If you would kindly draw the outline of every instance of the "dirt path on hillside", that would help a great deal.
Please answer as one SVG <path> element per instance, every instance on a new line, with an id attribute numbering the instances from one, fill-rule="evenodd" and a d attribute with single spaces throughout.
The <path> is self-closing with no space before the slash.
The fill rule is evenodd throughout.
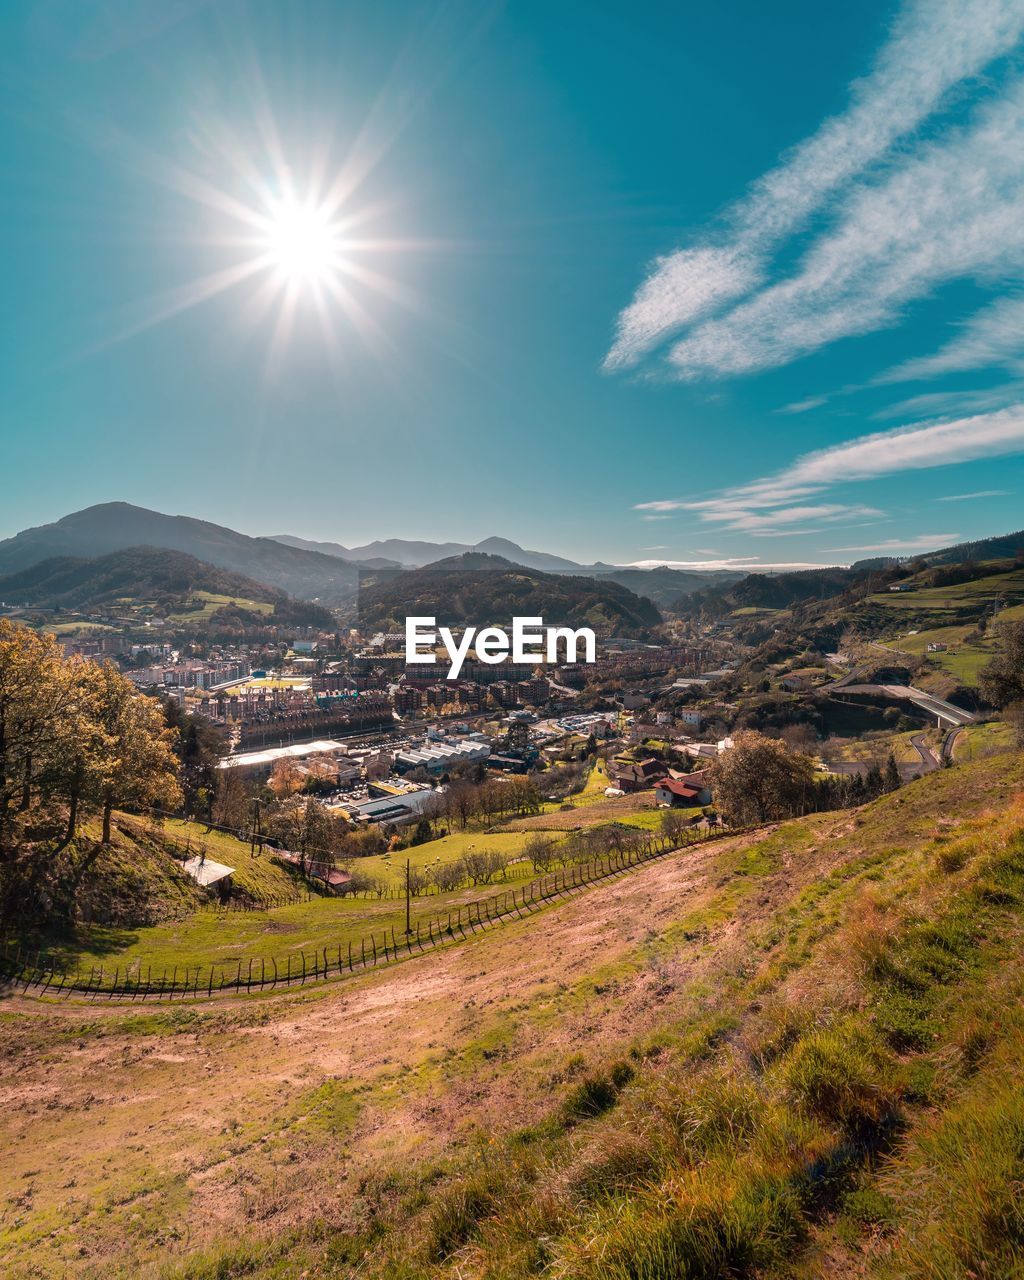
<path id="1" fill-rule="evenodd" d="M 742 964 L 749 932 L 805 883 L 829 870 L 841 856 L 830 834 L 850 828 L 843 819 L 822 825 L 820 840 L 794 857 L 782 849 L 776 869 L 747 885 L 743 914 L 669 949 L 647 946 L 732 885 L 736 857 L 755 837 L 739 837 L 671 856 L 469 942 L 368 975 L 302 993 L 194 1007 L 194 1025 L 144 1035 L 132 1018 L 168 1017 L 168 1006 L 46 1005 L 15 997 L 0 1002 L 5 1017 L 3 1049 L 14 1062 L 0 1089 L 0 1144 L 13 1155 L 0 1175 L 4 1225 L 32 1230 L 36 1263 L 45 1256 L 53 1266 L 27 1274 L 58 1275 L 70 1257 L 81 1257 L 76 1275 L 102 1274 L 115 1256 L 123 1266 L 126 1225 L 138 1275 L 149 1258 L 179 1247 L 173 1225 L 188 1204 L 190 1245 L 234 1229 L 252 1231 L 328 1212 L 344 1220 L 360 1172 L 437 1154 L 481 1127 L 529 1123 L 547 1105 L 551 1087 L 536 1087 L 574 1051 L 590 1057 L 630 1041 L 689 1000 L 688 981 Z M 324 1088 L 341 1090 L 352 1102 L 353 1121 L 340 1132 L 322 1129 L 319 1110 Z M 0 1271 L 16 1277 L 15 1256 L 0 1254 Z"/>

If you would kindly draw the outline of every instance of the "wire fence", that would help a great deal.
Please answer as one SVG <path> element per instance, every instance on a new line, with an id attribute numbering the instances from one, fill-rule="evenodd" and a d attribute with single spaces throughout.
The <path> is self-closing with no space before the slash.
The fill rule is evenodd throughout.
<path id="1" fill-rule="evenodd" d="M 209 998 L 226 993 L 236 994 L 305 985 L 377 968 L 472 937 L 476 933 L 537 912 L 555 900 L 570 896 L 588 885 L 628 871 L 663 856 L 729 836 L 742 835 L 758 828 L 746 827 L 696 834 L 680 842 L 652 836 L 640 845 L 603 854 L 591 862 L 564 868 L 513 888 L 412 921 L 409 932 L 399 934 L 390 926 L 356 940 L 288 954 L 285 959 L 254 957 L 229 963 L 176 967 L 156 973 L 142 962 L 111 968 L 101 965 L 71 970 L 61 965 L 55 957 L 0 943 L 0 973 L 6 983 L 37 995 L 60 995 L 127 1000 Z"/>

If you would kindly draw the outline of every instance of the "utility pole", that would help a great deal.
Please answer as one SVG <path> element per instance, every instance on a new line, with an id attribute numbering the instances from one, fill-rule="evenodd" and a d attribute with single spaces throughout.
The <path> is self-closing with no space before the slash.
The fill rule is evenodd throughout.
<path id="1" fill-rule="evenodd" d="M 411 883 L 410 860 L 411 859 L 407 858 L 406 875 L 406 927 L 405 931 L 407 936 L 411 934 L 410 908 L 411 898 Z"/>
<path id="2" fill-rule="evenodd" d="M 256 855 L 256 849 L 260 820 L 260 803 L 258 797 L 254 797 L 253 806 L 254 804 L 251 838 L 250 856 L 255 859 Z"/>

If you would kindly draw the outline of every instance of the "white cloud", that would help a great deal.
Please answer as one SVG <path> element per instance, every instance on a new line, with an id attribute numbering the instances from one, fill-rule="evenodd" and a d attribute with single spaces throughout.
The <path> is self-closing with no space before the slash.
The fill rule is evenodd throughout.
<path id="1" fill-rule="evenodd" d="M 783 471 L 727 490 L 711 497 L 692 501 L 672 500 L 671 508 L 696 512 L 702 521 L 763 536 L 771 536 L 774 531 L 806 521 L 830 523 L 848 518 L 882 516 L 875 508 L 836 503 L 806 503 L 802 500 L 841 484 L 867 480 L 905 471 L 927 469 L 991 457 L 1024 452 L 1024 404 L 994 412 L 945 422 L 927 422 L 875 433 L 804 455 Z"/>
<path id="2" fill-rule="evenodd" d="M 941 502 L 956 502 L 1005 496 L 1009 496 L 1010 491 L 1004 490 L 985 490 L 968 493 L 949 495 L 941 497 L 934 500 Z"/>
<path id="3" fill-rule="evenodd" d="M 880 182 L 859 187 L 847 199 L 836 225 L 818 238 L 793 276 L 766 288 L 725 315 L 698 325 L 672 348 L 667 359 L 678 377 L 689 380 L 718 375 L 748 373 L 782 365 L 838 340 L 896 323 L 907 303 L 928 294 L 943 281 L 1022 271 L 1024 260 L 1024 81 L 1017 80 L 1006 97 L 986 106 L 973 126 L 924 147 Z"/>
<path id="4" fill-rule="evenodd" d="M 779 414 L 796 415 L 801 414 L 822 406 L 827 402 L 828 396 L 815 396 L 785 405 L 775 411 Z"/>
<path id="5" fill-rule="evenodd" d="M 1001 365 L 1017 375 L 1024 374 L 1024 296 L 1003 297 L 962 323 L 959 334 L 932 355 L 909 360 L 887 372 L 877 379 L 880 384 L 936 377 L 948 373 Z"/>
<path id="6" fill-rule="evenodd" d="M 935 534 L 926 534 L 904 539 L 896 538 L 873 544 L 838 547 L 829 550 L 838 553 L 866 552 L 875 553 L 900 553 L 925 552 L 938 549 L 955 543 L 963 536 L 958 533 L 939 533 Z"/>
<path id="7" fill-rule="evenodd" d="M 900 14 L 869 75 L 852 85 L 847 112 L 824 122 L 816 134 L 794 149 L 782 163 L 761 178 L 726 218 L 732 232 L 732 243 L 688 247 L 656 261 L 631 305 L 621 313 L 606 368 L 631 366 L 668 335 L 757 286 L 763 277 L 768 253 L 780 239 L 799 229 L 823 202 L 887 152 L 899 138 L 915 130 L 942 102 L 950 89 L 1013 47 L 1024 28 L 1024 8 L 1013 0 L 918 0 Z"/>
<path id="8" fill-rule="evenodd" d="M 656 500 L 638 504 L 634 508 L 635 510 L 656 512 L 661 513 L 670 512 L 682 509 L 687 505 L 683 502 L 674 500 Z"/>
<path id="9" fill-rule="evenodd" d="M 1013 381 L 994 388 L 978 390 L 932 392 L 912 397 L 875 412 L 871 416 L 876 419 L 936 417 L 954 415 L 962 416 L 984 413 L 1008 407 L 1024 400 L 1024 381 Z"/>
<path id="10" fill-rule="evenodd" d="M 621 566 L 646 569 L 661 568 L 704 570 L 734 570 L 746 572 L 760 572 L 811 569 L 829 567 L 828 563 L 814 562 L 799 562 L 775 563 L 763 562 L 754 557 L 738 557 L 702 560 L 640 560 Z"/>

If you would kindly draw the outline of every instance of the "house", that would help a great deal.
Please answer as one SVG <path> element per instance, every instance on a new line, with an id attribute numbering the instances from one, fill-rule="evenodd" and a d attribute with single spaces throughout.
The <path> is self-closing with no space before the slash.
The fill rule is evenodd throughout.
<path id="1" fill-rule="evenodd" d="M 673 808 L 678 807 L 696 807 L 709 802 L 711 794 L 707 790 L 672 778 L 665 778 L 657 783 L 655 790 L 656 803 L 660 806 Z M 708 799 L 701 799 L 704 795 Z"/>
<path id="2" fill-rule="evenodd" d="M 780 685 L 783 690 L 790 692 L 797 692 L 807 690 L 812 686 L 810 680 L 806 675 L 793 673 L 781 677 Z"/>
<path id="3" fill-rule="evenodd" d="M 911 584 L 903 582 L 894 583 L 889 585 L 890 592 L 905 592 L 913 589 Z"/>
<path id="4" fill-rule="evenodd" d="M 927 652 L 947 652 L 947 645 L 942 642 L 929 642 L 927 645 Z"/>
<path id="5" fill-rule="evenodd" d="M 611 765 L 611 775 L 615 786 L 625 792 L 635 792 L 649 788 L 659 780 L 667 775 L 667 767 L 661 762 L 653 758 L 637 761 L 626 761 L 618 759 Z"/>

